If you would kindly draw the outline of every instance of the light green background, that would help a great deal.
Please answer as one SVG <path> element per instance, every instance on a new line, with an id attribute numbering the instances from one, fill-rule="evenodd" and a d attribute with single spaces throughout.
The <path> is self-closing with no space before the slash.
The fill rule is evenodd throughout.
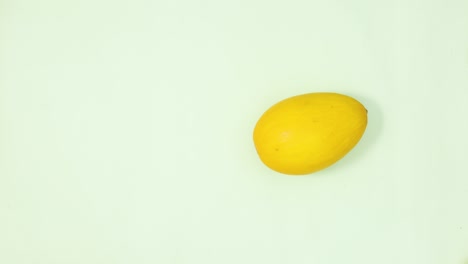
<path id="1" fill-rule="evenodd" d="M 468 2 L 464 0 L 326 1 L 287 1 L 243 0 L 237 1 L 111 0 L 0 0 L 0 264 L 165 264 L 175 263 L 226 264 L 344 264 L 465 264 L 468 258 L 468 175 L 466 150 L 468 146 Z M 306 177 L 288 177 L 270 171 L 257 158 L 251 137 L 253 126 L 262 112 L 275 102 L 293 95 L 315 91 L 330 91 L 346 93 L 362 101 L 369 110 L 369 126 L 360 144 L 346 157 L 331 168 Z"/>

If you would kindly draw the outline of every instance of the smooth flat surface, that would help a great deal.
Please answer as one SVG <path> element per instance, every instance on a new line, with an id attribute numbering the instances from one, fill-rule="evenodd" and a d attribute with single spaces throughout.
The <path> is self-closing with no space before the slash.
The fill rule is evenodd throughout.
<path id="1" fill-rule="evenodd" d="M 199 263 L 340 264 L 345 263 L 374 264 L 466 264 L 468 260 L 468 175 L 466 152 L 468 148 L 468 2 L 460 0 L 400 1 L 187 1 L 106 1 L 0 0 L 0 263 L 22 264 Z M 259 116 L 272 104 L 289 96 L 316 91 L 342 92 L 358 99 L 369 109 L 369 126 L 359 145 L 347 156 L 331 168 L 306 177 L 288 177 L 270 171 L 258 159 L 252 141 L 252 130 Z"/>

